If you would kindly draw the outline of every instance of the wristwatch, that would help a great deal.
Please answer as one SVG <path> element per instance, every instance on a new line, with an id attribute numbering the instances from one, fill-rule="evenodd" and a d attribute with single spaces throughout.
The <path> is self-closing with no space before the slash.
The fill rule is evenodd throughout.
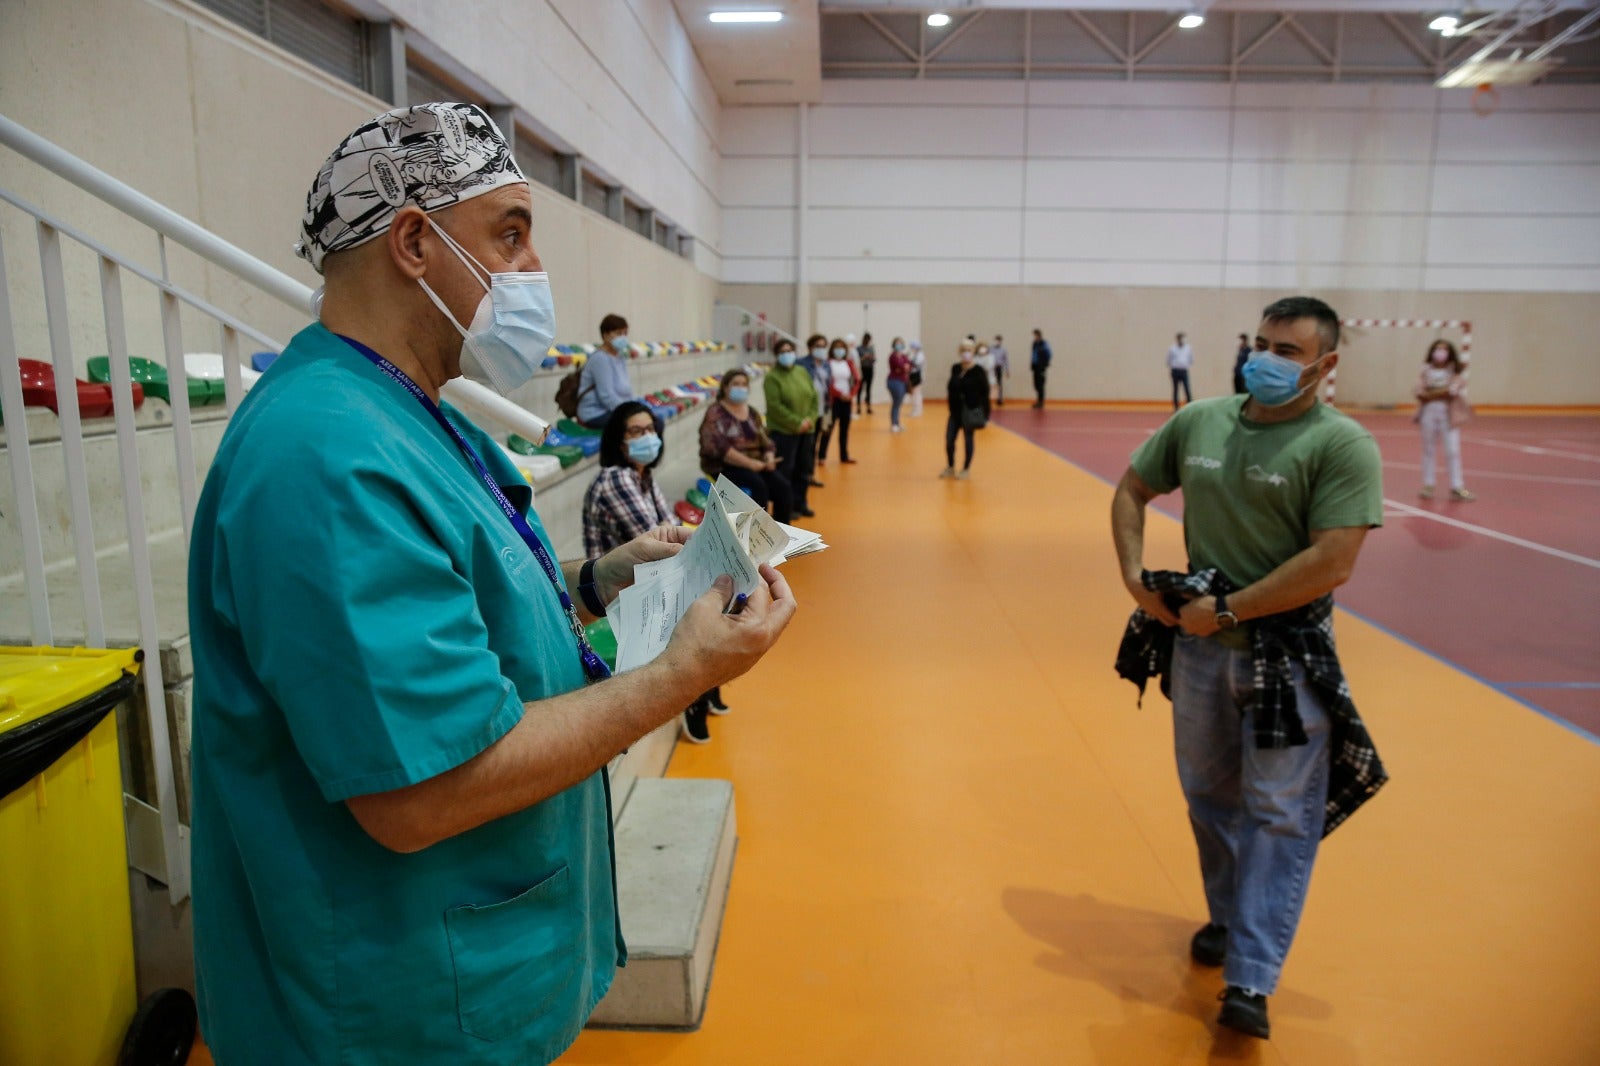
<path id="1" fill-rule="evenodd" d="M 578 589 L 582 601 L 590 614 L 598 618 L 606 616 L 605 605 L 598 592 L 594 577 L 596 559 L 588 559 L 580 569 Z"/>
<path id="2" fill-rule="evenodd" d="M 1224 594 L 1220 594 L 1215 597 L 1216 605 L 1215 617 L 1220 630 L 1233 630 L 1238 626 L 1240 619 L 1227 606 Z"/>

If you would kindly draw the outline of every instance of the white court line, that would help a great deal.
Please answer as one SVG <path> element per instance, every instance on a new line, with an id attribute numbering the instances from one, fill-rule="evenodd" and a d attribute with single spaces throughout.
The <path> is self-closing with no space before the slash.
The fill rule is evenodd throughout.
<path id="1" fill-rule="evenodd" d="M 1553 476 L 1490 472 L 1475 468 L 1468 471 L 1474 480 L 1485 479 L 1512 480 L 1593 487 L 1600 486 L 1600 479 L 1593 479 Z M 1391 468 L 1418 471 L 1422 470 L 1420 464 L 1407 463 L 1395 461 L 1384 461 L 1382 465 L 1386 468 Z"/>
<path id="2" fill-rule="evenodd" d="M 1468 523 L 1414 507 L 1385 497 L 1384 502 L 1386 510 L 1394 510 L 1410 517 L 1424 518 L 1572 562 L 1600 570 L 1600 561 L 1534 542 L 1495 530 Z"/>
<path id="3" fill-rule="evenodd" d="M 1483 444 L 1521 452 L 1525 454 L 1573 459 L 1596 463 L 1600 463 L 1600 455 L 1547 448 L 1474 436 L 1463 438 L 1463 443 Z"/>

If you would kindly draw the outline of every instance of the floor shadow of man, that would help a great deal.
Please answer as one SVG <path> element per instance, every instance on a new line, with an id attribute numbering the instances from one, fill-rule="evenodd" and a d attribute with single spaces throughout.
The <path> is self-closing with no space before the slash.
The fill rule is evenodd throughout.
<path id="1" fill-rule="evenodd" d="M 1088 1022 L 1088 1037 L 1098 1063 L 1264 1063 L 1266 1043 L 1215 1025 L 1217 997 L 1223 986 L 1220 970 L 1199 967 L 1189 959 L 1189 940 L 1200 923 L 1196 919 L 1110 902 L 1085 893 L 1073 895 L 1013 886 L 1002 891 L 1002 905 L 1018 926 L 1049 949 L 1035 960 L 1040 968 L 1069 979 L 1097 984 L 1118 998 L 1121 1017 L 1116 1023 Z M 1281 987 L 1273 1002 L 1285 1018 L 1326 1019 L 1331 1013 L 1328 1003 Z"/>

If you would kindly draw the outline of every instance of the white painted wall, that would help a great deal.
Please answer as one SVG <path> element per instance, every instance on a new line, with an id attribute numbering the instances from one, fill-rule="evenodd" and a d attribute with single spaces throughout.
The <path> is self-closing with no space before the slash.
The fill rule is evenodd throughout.
<path id="1" fill-rule="evenodd" d="M 1600 85 L 1506 88 L 1500 113 L 1483 119 L 1470 112 L 1467 94 L 1414 86 L 1154 83 L 829 81 L 810 113 L 808 256 L 812 284 L 1115 286 L 1222 289 L 1571 293 L 1600 292 Z M 722 122 L 725 284 L 783 284 L 795 281 L 797 124 L 793 107 L 726 109 Z"/>
<path id="2" fill-rule="evenodd" d="M 412 34 L 426 39 L 505 95 L 508 100 L 597 165 L 608 178 L 631 189 L 696 238 L 701 269 L 716 275 L 720 236 L 718 127 L 722 107 L 670 0 L 474 0 L 467 18 L 463 6 L 430 0 L 380 0 Z"/>

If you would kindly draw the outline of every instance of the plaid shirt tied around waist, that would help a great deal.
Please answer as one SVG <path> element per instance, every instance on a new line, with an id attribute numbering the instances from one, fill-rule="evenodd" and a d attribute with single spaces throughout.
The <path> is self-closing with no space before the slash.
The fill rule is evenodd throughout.
<path id="1" fill-rule="evenodd" d="M 1323 835 L 1328 835 L 1386 783 L 1388 777 L 1371 738 L 1356 709 L 1335 648 L 1332 620 L 1333 601 L 1331 593 L 1294 610 L 1250 621 L 1254 681 L 1247 704 L 1258 749 L 1279 749 L 1308 743 L 1296 704 L 1291 663 L 1300 662 L 1309 682 L 1323 700 L 1330 718 L 1330 766 Z M 1158 677 L 1162 693 L 1170 698 L 1170 673 L 1176 630 L 1138 608 L 1130 618 L 1116 657 L 1117 673 L 1137 685 L 1141 699 L 1150 676 Z M 1219 570 L 1211 568 L 1192 573 L 1144 570 L 1141 578 L 1146 588 L 1159 593 L 1175 612 L 1190 599 L 1231 593 L 1237 589 Z"/>

